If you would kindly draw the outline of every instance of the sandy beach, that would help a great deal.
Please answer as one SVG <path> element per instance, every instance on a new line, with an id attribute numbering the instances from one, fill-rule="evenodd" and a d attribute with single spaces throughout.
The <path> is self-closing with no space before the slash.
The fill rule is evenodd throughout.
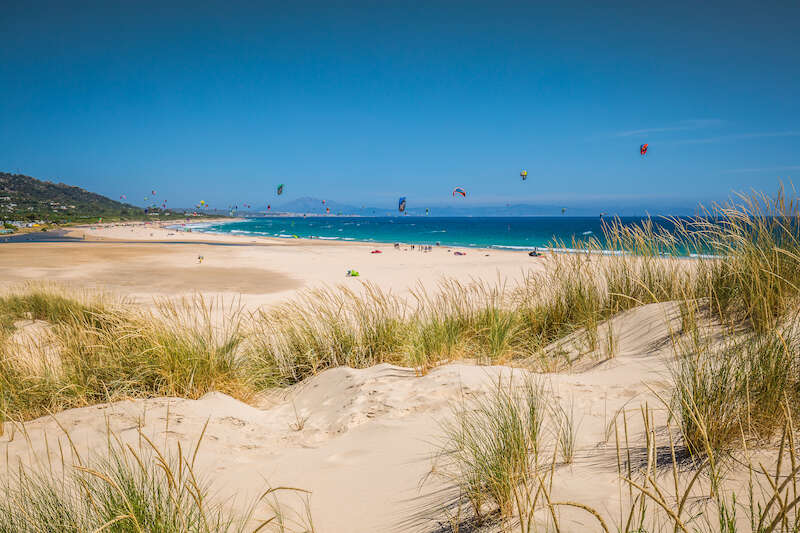
<path id="1" fill-rule="evenodd" d="M 11 469 L 34 449 L 41 456 L 47 439 L 63 439 L 63 429 L 87 455 L 106 436 L 107 424 L 125 441 L 135 442 L 137 424 L 156 441 L 173 445 L 178 439 L 187 447 L 200 435 L 205 420 L 210 420 L 201 458 L 201 470 L 217 480 L 219 490 L 245 501 L 262 490 L 265 484 L 295 486 L 312 491 L 312 514 L 320 532 L 431 531 L 440 518 L 430 512 L 452 488 L 437 478 L 420 485 L 434 467 L 438 423 L 449 416 L 454 405 L 466 394 L 487 392 L 498 376 L 510 376 L 510 368 L 450 364 L 420 379 L 412 370 L 383 364 L 366 370 L 332 369 L 279 394 L 248 405 L 216 392 L 199 400 L 169 399 L 136 400 L 69 411 L 26 424 L 27 440 L 10 428 L 0 440 L 8 454 Z M 73 228 L 68 235 L 86 239 L 80 242 L 3 244 L 0 248 L 0 277 L 7 286 L 35 280 L 62 283 L 72 286 L 113 291 L 144 305 L 156 298 L 201 294 L 211 298 L 239 299 L 248 309 L 282 302 L 303 289 L 344 284 L 357 288 L 364 280 L 404 295 L 420 284 L 432 290 L 443 277 L 513 283 L 528 269 L 541 269 L 546 258 L 532 258 L 522 252 L 468 249 L 465 256 L 452 255 L 453 248 L 435 247 L 428 254 L 394 245 L 258 238 L 179 232 L 152 223 Z M 630 369 L 620 359 L 612 373 L 607 368 L 592 375 L 560 379 L 556 386 L 563 398 L 574 398 L 581 407 L 586 446 L 600 440 L 605 416 L 644 391 L 638 383 L 642 373 L 656 371 L 655 356 L 639 359 L 634 348 L 624 348 L 632 352 Z M 307 419 L 301 431 L 290 429 L 298 416 Z M 347 269 L 358 269 L 360 278 L 345 278 Z M 602 484 L 615 476 L 612 471 L 595 482 Z M 575 495 L 593 493 L 593 489 L 583 486 Z"/>
<path id="2" fill-rule="evenodd" d="M 794 181 L 800 167 L 800 1 L 769 4 L 741 2 L 577 3 L 547 2 L 159 2 L 2 2 L 0 21 L 0 533 L 800 533 L 800 195 Z"/>
<path id="3" fill-rule="evenodd" d="M 111 224 L 71 228 L 67 234 L 86 241 L 55 243 L 9 243 L 0 248 L 0 283 L 7 285 L 32 280 L 67 283 L 78 287 L 101 288 L 119 293 L 145 303 L 155 296 L 173 296 L 199 293 L 211 297 L 238 298 L 250 308 L 280 302 L 300 290 L 344 284 L 358 286 L 363 280 L 403 294 L 418 284 L 432 289 L 444 277 L 488 280 L 505 279 L 512 283 L 527 270 L 540 268 L 546 258 L 530 258 L 527 253 L 495 250 L 466 249 L 461 257 L 451 253 L 458 248 L 436 247 L 426 254 L 406 246 L 396 249 L 390 244 L 347 243 L 301 239 L 287 239 L 183 232 L 168 228 L 169 224 L 132 223 L 124 225 Z M 361 276 L 352 279 L 346 276 L 347 270 L 357 270 Z"/>
<path id="4" fill-rule="evenodd" d="M 359 370 L 345 366 L 324 370 L 288 388 L 268 390 L 244 402 L 215 391 L 196 399 L 165 397 L 126 400 L 71 409 L 24 423 L 7 421 L 0 442 L 0 471 L 7 475 L 20 467 L 58 463 L 67 448 L 73 457 L 101 457 L 111 435 L 122 444 L 141 447 L 143 435 L 166 450 L 191 450 L 203 434 L 196 470 L 215 482 L 215 499 L 239 511 L 268 487 L 294 487 L 309 492 L 282 494 L 280 500 L 299 523 L 313 516 L 315 531 L 345 533 L 389 531 L 450 532 L 461 510 L 453 507 L 460 497 L 457 480 L 446 474 L 442 428 L 453 421 L 457 409 L 476 399 L 491 398 L 499 382 L 512 390 L 533 379 L 547 392 L 548 412 L 567 413 L 574 432 L 574 456 L 553 463 L 549 493 L 555 501 L 577 502 L 596 510 L 609 523 L 621 522 L 627 493 L 620 489 L 620 434 L 642 443 L 652 423 L 664 428 L 676 359 L 673 341 L 682 324 L 678 305 L 668 302 L 637 306 L 596 326 L 607 338 L 586 352 L 581 335 L 570 335 L 545 348 L 543 352 L 580 363 L 560 372 L 536 373 L 524 364 L 478 365 L 461 359 L 422 370 L 384 363 Z M 515 286 L 528 272 L 542 272 L 554 257 L 530 257 L 525 252 L 467 249 L 465 255 L 453 255 L 454 248 L 436 247 L 425 253 L 404 246 L 260 238 L 180 232 L 152 223 L 71 228 L 78 242 L 0 244 L 0 279 L 7 288 L 31 281 L 110 291 L 128 299 L 129 305 L 147 307 L 158 299 L 196 295 L 240 302 L 246 311 L 268 309 L 310 289 L 342 285 L 359 292 L 366 281 L 405 298 L 418 286 L 433 292 L 444 278 Z M 561 531 L 595 531 L 599 522 L 579 507 L 559 508 Z M 542 441 L 555 462 L 565 418 L 550 416 Z M 37 343 L 49 326 L 43 322 L 20 323 L 11 341 Z M 263 500 L 257 507 L 251 526 L 275 513 Z M 534 522 L 544 524 L 550 517 L 545 506 L 535 511 Z M 650 447 L 633 451 L 637 461 L 647 465 Z M 473 531 L 499 531 L 499 523 L 490 521 Z M 747 478 L 733 474 L 729 483 L 740 486 Z M 348 269 L 359 270 L 360 278 L 345 277 Z M 293 531 L 310 531 L 298 525 Z"/>

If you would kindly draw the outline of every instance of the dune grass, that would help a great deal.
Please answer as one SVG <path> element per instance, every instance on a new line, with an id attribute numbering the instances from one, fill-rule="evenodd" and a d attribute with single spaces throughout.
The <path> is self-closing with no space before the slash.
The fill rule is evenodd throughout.
<path id="1" fill-rule="evenodd" d="M 362 294 L 343 287 L 338 290 L 316 290 L 305 293 L 298 298 L 271 310 L 257 312 L 251 326 L 249 357 L 257 385 L 263 387 L 293 383 L 327 368 L 343 365 L 362 368 L 382 362 L 401 362 L 409 326 L 404 316 L 404 306 L 399 298 L 367 282 Z"/>
<path id="2" fill-rule="evenodd" d="M 614 333 L 600 325 L 617 313 L 649 302 L 680 301 L 686 331 L 692 331 L 693 309 L 703 307 L 729 328 L 778 339 L 781 320 L 795 307 L 800 285 L 800 246 L 797 202 L 781 193 L 774 199 L 755 194 L 707 210 L 705 218 L 670 221 L 671 232 L 650 220 L 633 226 L 614 220 L 605 225 L 604 244 L 596 240 L 572 244 L 586 253 L 549 255 L 542 270 L 526 272 L 519 281 L 443 280 L 436 290 L 417 288 L 410 297 L 401 297 L 367 282 L 357 288 L 337 288 L 309 291 L 275 308 L 246 315 L 236 306 L 227 307 L 200 298 L 159 302 L 149 311 L 105 299 L 71 294 L 55 287 L 28 286 L 0 297 L 0 315 L 6 324 L 23 317 L 47 320 L 58 352 L 58 363 L 37 374 L 27 371 L 8 355 L 5 343 L 0 344 L 0 413 L 22 420 L 60 409 L 128 397 L 171 395 L 194 398 L 215 389 L 245 400 L 265 388 L 295 383 L 327 368 L 343 365 L 361 368 L 384 362 L 412 366 L 422 373 L 448 360 L 467 359 L 488 364 L 527 364 L 539 370 L 555 370 L 567 363 L 545 348 L 569 334 L 580 334 L 583 354 L 613 354 Z M 698 375 L 688 394 L 701 394 L 703 379 L 717 380 L 725 365 L 698 362 L 699 354 L 685 369 Z M 694 260 L 663 255 L 681 252 L 706 253 Z M 724 402 L 724 391 L 706 390 L 710 401 Z M 748 371 L 752 388 L 763 378 Z M 614 255 L 601 255 L 600 248 L 610 248 Z M 755 340 L 746 353 L 765 342 Z"/>
<path id="3" fill-rule="evenodd" d="M 360 289 L 341 288 L 310 291 L 282 305 L 247 318 L 237 309 L 229 309 L 219 318 L 219 304 L 200 299 L 158 303 L 150 313 L 45 287 L 27 287 L 0 297 L 0 313 L 6 322 L 25 317 L 49 321 L 60 348 L 60 366 L 45 376 L 21 375 L 6 357 L 0 357 L 5 381 L 2 403 L 7 411 L 27 418 L 51 410 L 127 396 L 172 395 L 196 397 L 210 390 L 220 390 L 244 399 L 263 388 L 294 383 L 327 368 L 342 365 L 365 367 L 384 362 L 414 366 L 421 371 L 459 357 L 484 363 L 537 362 L 540 369 L 552 370 L 563 364 L 544 352 L 545 347 L 571 333 L 582 332 L 585 353 L 596 352 L 604 339 L 599 324 L 620 312 L 645 303 L 678 300 L 691 304 L 702 299 L 725 322 L 747 323 L 756 332 L 768 331 L 791 306 L 800 284 L 796 202 L 755 196 L 748 201 L 713 208 L 706 219 L 674 221 L 672 233 L 649 221 L 634 227 L 611 221 L 605 228 L 605 245 L 618 255 L 600 256 L 598 240 L 572 244 L 588 253 L 552 255 L 543 271 L 529 272 L 511 287 L 504 281 L 444 280 L 435 292 L 418 288 L 408 300 L 367 282 Z M 692 261 L 662 256 L 686 250 L 725 253 Z M 613 347 L 613 337 L 604 341 Z"/>
<path id="4" fill-rule="evenodd" d="M 220 500 L 213 489 L 213 483 L 197 474 L 195 464 L 205 432 L 205 427 L 194 447 L 185 454 L 180 445 L 169 451 L 158 447 L 140 430 L 137 445 L 127 444 L 109 431 L 106 450 L 94 450 L 90 458 L 82 459 L 70 436 L 66 433 L 67 450 L 61 450 L 61 462 L 20 467 L 16 473 L 4 478 L 0 487 L 0 533 L 81 533 L 106 531 L 114 533 L 222 533 L 266 531 L 314 533 L 313 524 L 303 519 L 287 519 L 297 513 L 286 508 L 277 497 L 278 492 L 307 492 L 288 487 L 266 489 L 259 498 L 235 512 L 232 500 Z"/>
<path id="5" fill-rule="evenodd" d="M 526 376 L 499 381 L 485 396 L 466 400 L 443 427 L 439 454 L 432 472 L 458 487 L 460 513 L 449 522 L 450 531 L 483 527 L 487 531 L 571 531 L 566 524 L 579 524 L 588 531 L 639 533 L 731 533 L 747 531 L 751 533 L 793 533 L 800 530 L 799 496 L 800 459 L 797 455 L 796 426 L 788 401 L 778 402 L 780 441 L 767 449 L 754 450 L 748 446 L 749 439 L 740 431 L 740 448 L 736 454 L 711 448 L 701 455 L 687 455 L 681 427 L 656 424 L 655 410 L 645 404 L 641 409 L 642 433 L 629 434 L 628 415 L 623 409 L 612 422 L 618 474 L 616 491 L 620 496 L 618 516 L 613 516 L 612 508 L 595 508 L 584 503 L 562 499 L 556 480 L 568 462 L 562 455 L 564 423 L 567 409 L 555 401 L 543 383 Z M 567 509 L 573 512 L 568 516 L 562 513 Z M 442 512 L 452 505 L 447 501 Z"/>
<path id="6" fill-rule="evenodd" d="M 617 430 L 617 448 L 621 493 L 629 496 L 622 505 L 618 522 L 620 531 L 666 531 L 722 533 L 748 532 L 752 533 L 795 532 L 800 530 L 800 515 L 797 511 L 800 495 L 797 490 L 800 471 L 795 440 L 795 423 L 787 402 L 781 406 L 782 419 L 780 443 L 769 451 L 769 458 L 748 448 L 747 439 L 742 433 L 740 450 L 735 457 L 711 449 L 702 459 L 696 458 L 688 465 L 678 460 L 680 434 L 676 435 L 669 424 L 659 429 L 654 425 L 652 411 L 646 408 L 642 412 L 646 437 L 645 442 L 646 465 L 637 467 L 631 466 L 630 449 L 638 446 L 630 442 L 626 428 L 623 443 Z M 731 469 L 731 458 L 737 468 Z"/>
<path id="7" fill-rule="evenodd" d="M 40 283 L 27 283 L 15 289 L 10 290 L 0 295 L 0 331 L 7 334 L 15 329 L 14 322 L 21 320 L 41 320 L 53 323 L 76 318 L 86 320 L 97 313 L 101 313 L 111 306 L 119 304 L 110 295 L 100 292 L 69 290 L 56 284 Z"/>
<path id="8" fill-rule="evenodd" d="M 516 379 L 513 374 L 506 378 L 500 378 L 487 395 L 465 400 L 454 409 L 454 416 L 442 425 L 443 438 L 435 472 L 458 487 L 461 497 L 469 504 L 472 520 L 480 524 L 488 518 L 498 515 L 501 523 L 508 525 L 516 520 L 524 532 L 531 531 L 533 513 L 540 499 L 547 491 L 545 479 L 552 475 L 559 452 L 565 465 L 571 462 L 575 449 L 575 424 L 570 412 L 556 400 L 544 382 L 527 375 Z"/>
<path id="9" fill-rule="evenodd" d="M 674 230 L 668 233 L 647 222 L 639 227 L 625 227 L 615 220 L 605 228 L 607 244 L 620 255 L 606 259 L 590 253 L 583 257 L 593 268 L 585 269 L 573 256 L 554 261 L 555 275 L 548 279 L 551 292 L 541 308 L 532 303 L 544 293 L 534 282 L 526 286 L 535 293 L 521 296 L 532 317 L 556 331 L 554 338 L 582 327 L 590 350 L 596 343 L 592 332 L 604 318 L 641 304 L 678 300 L 683 327 L 672 335 L 676 356 L 673 396 L 665 405 L 680 432 L 674 436 L 671 426 L 656 428 L 650 409 L 643 408 L 646 465 L 632 466 L 630 450 L 642 446 L 629 440 L 625 423 L 625 443 L 617 442 L 620 492 L 630 496 L 615 525 L 619 531 L 800 532 L 796 431 L 792 413 L 798 410 L 800 384 L 797 310 L 800 284 L 800 216 L 796 200 L 786 200 L 782 191 L 774 200 L 760 194 L 738 197 L 726 205 L 709 208 L 702 219 L 669 221 Z M 536 508 L 540 527 L 559 529 L 558 508 L 570 507 L 593 516 L 600 530 L 610 531 L 601 512 L 577 502 L 555 502 L 551 490 L 557 459 L 567 464 L 575 451 L 570 431 L 553 431 L 548 454 L 521 438 L 526 424 L 518 394 L 510 383 L 460 412 L 444 430 L 443 453 L 452 460 L 453 479 L 479 519 L 494 508 L 510 530 L 531 531 Z M 559 403 L 550 413 L 550 423 L 573 430 L 568 409 Z M 667 451 L 673 475 L 664 477 L 657 469 Z M 701 255 L 693 261 L 663 257 L 679 251 Z M 773 457 L 771 469 L 764 466 L 765 453 Z M 520 468 L 525 453 L 536 458 Z M 752 463 L 752 449 L 760 450 L 758 462 Z M 549 329 L 538 327 L 526 331 L 541 334 Z M 731 468 L 740 472 L 739 479 L 730 479 Z M 600 246 L 596 241 L 586 244 L 589 249 Z M 658 442 L 666 432 L 670 442 Z M 742 486 L 742 471 L 749 481 Z"/>
<path id="10" fill-rule="evenodd" d="M 494 283 L 481 280 L 443 280 L 435 292 L 417 287 L 409 301 L 367 282 L 361 291 L 345 288 L 315 290 L 277 308 L 258 312 L 253 318 L 247 343 L 249 358 L 260 387 L 294 383 L 327 368 L 344 365 L 361 368 L 384 362 L 413 366 L 423 373 L 433 366 L 454 359 L 468 359 L 487 364 L 500 364 L 526 361 L 544 370 L 556 368 L 562 364 L 543 351 L 548 345 L 570 333 L 580 331 L 585 338 L 585 352 L 597 351 L 600 341 L 599 324 L 619 311 L 633 307 L 638 300 L 632 296 L 621 300 L 607 291 L 606 271 L 578 255 L 551 256 L 544 272 L 529 272 L 511 286 L 500 280 Z M 686 270 L 682 265 L 652 273 L 647 280 L 654 284 L 674 270 Z M 679 294 L 667 293 L 664 299 L 675 299 Z M 629 285 L 641 288 L 641 283 L 629 281 Z M 602 265 L 616 258 L 597 260 Z M 632 258 L 620 258 L 621 261 L 637 261 Z M 639 269 L 650 272 L 646 266 Z"/>
<path id="11" fill-rule="evenodd" d="M 52 322 L 50 337 L 57 354 L 57 362 L 43 367 L 47 371 L 32 372 L 11 355 L 8 344 L 0 344 L 0 418 L 24 420 L 65 409 L 127 398 L 162 396 L 197 398 L 210 391 L 221 391 L 246 400 L 252 392 L 239 349 L 242 338 L 240 309 L 218 309 L 218 305 L 199 298 L 176 301 L 159 301 L 153 310 L 121 307 L 96 308 L 88 312 L 76 303 L 64 306 L 69 312 L 47 314 Z M 37 300 L 54 300 L 42 305 L 43 310 L 57 308 L 65 297 L 61 292 L 41 292 L 36 295 Z M 46 357 L 42 354 L 31 353 L 30 358 Z"/>
<path id="12" fill-rule="evenodd" d="M 710 211 L 711 217 L 697 222 L 694 227 L 709 249 L 724 256 L 724 260 L 703 262 L 700 282 L 705 285 L 698 292 L 706 292 L 711 301 L 711 308 L 732 320 L 746 320 L 756 332 L 766 332 L 776 327 L 783 315 L 797 305 L 796 300 L 800 292 L 800 207 L 796 198 L 787 198 L 782 188 L 774 199 L 760 193 L 737 197 L 739 201 L 723 206 L 715 206 Z"/>
<path id="13" fill-rule="evenodd" d="M 787 404 L 794 410 L 800 405 L 800 371 L 798 323 L 794 318 L 787 324 L 764 333 L 744 332 L 720 342 L 694 342 L 678 343 L 679 357 L 673 371 L 675 386 L 673 408 L 680 418 L 685 442 L 694 453 L 703 454 L 728 451 L 733 446 L 741 445 L 742 436 L 762 442 L 767 440 L 783 427 L 785 422 L 782 405 Z"/>

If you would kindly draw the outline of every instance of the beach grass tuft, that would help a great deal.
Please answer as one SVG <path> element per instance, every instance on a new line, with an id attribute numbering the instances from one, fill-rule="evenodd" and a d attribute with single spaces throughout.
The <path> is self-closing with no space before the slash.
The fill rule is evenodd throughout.
<path id="1" fill-rule="evenodd" d="M 242 315 L 239 309 L 215 304 L 198 297 L 188 299 L 159 301 L 152 310 L 134 309 L 119 307 L 84 313 L 67 313 L 54 318 L 50 335 L 58 361 L 46 372 L 30 373 L 12 357 L 6 344 L 0 346 L 0 407 L 5 418 L 28 419 L 65 409 L 127 398 L 162 396 L 197 398 L 210 391 L 221 391 L 246 400 L 252 392 L 240 352 Z"/>
<path id="2" fill-rule="evenodd" d="M 137 445 L 126 443 L 109 431 L 106 450 L 95 450 L 89 458 L 82 459 L 69 434 L 65 434 L 71 453 L 62 453 L 60 463 L 36 464 L 30 467 L 20 466 L 16 474 L 6 477 L 0 486 L 0 533 L 77 533 L 106 531 L 114 533 L 229 533 L 251 531 L 268 531 L 313 532 L 313 524 L 305 520 L 292 520 L 302 528 L 288 527 L 286 517 L 296 515 L 276 497 L 279 492 L 309 493 L 290 487 L 270 488 L 244 508 L 243 512 L 233 511 L 232 500 L 221 500 L 212 489 L 214 484 L 197 473 L 195 464 L 205 431 L 205 427 L 194 447 L 184 452 L 179 444 L 173 451 L 161 448 L 140 430 Z"/>

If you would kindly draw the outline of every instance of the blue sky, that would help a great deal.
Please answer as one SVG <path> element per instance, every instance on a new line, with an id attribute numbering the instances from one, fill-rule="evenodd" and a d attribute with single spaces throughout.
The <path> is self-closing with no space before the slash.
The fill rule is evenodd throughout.
<path id="1" fill-rule="evenodd" d="M 215 206 L 276 203 L 274 185 L 286 183 L 285 199 L 312 196 L 357 204 L 392 205 L 401 194 L 417 203 L 450 204 L 454 185 L 468 189 L 467 203 L 527 202 L 601 205 L 613 201 L 652 206 L 722 199 L 733 189 L 759 188 L 771 192 L 800 173 L 800 5 L 796 2 L 638 2 L 599 6 L 597 2 L 339 2 L 148 2 L 49 2 L 0 0 L 0 169 L 79 185 L 115 198 L 122 194 L 139 204 L 152 188 L 171 205 L 191 205 L 202 199 Z M 646 141 L 651 147 L 646 161 L 639 157 L 638 146 Z M 523 166 L 530 174 L 525 184 L 517 176 Z"/>

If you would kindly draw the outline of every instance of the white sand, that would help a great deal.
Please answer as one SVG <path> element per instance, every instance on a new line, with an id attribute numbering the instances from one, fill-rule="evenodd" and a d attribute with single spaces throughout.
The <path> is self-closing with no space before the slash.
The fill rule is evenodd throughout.
<path id="1" fill-rule="evenodd" d="M 250 308 L 283 301 L 301 289 L 342 284 L 357 288 L 362 280 L 399 293 L 405 293 L 419 283 L 432 290 L 443 277 L 495 281 L 501 278 L 511 285 L 527 270 L 542 268 L 546 258 L 533 258 L 522 252 L 491 250 L 465 249 L 466 256 L 456 256 L 450 251 L 457 248 L 435 247 L 429 254 L 407 249 L 395 250 L 393 245 L 336 242 L 315 240 L 264 238 L 177 232 L 154 225 L 102 225 L 70 230 L 73 236 L 86 236 L 88 242 L 4 244 L 0 251 L 0 285 L 12 285 L 28 280 L 46 280 L 63 282 L 82 287 L 98 287 L 128 296 L 142 303 L 149 303 L 153 297 L 186 295 L 199 292 L 206 296 L 239 299 Z M 345 273 L 352 268 L 360 273 L 360 278 L 348 278 Z M 190 244 L 162 244 L 161 241 L 197 241 Z M 219 246 L 219 242 L 245 246 Z M 199 254 L 205 258 L 198 263 Z M 383 253 L 371 254 L 376 249 Z"/>
<path id="2" fill-rule="evenodd" d="M 461 364 L 445 365 L 420 378 L 411 370 L 384 364 L 365 370 L 339 368 L 325 371 L 277 397 L 263 401 L 260 409 L 215 392 L 197 401 L 165 398 L 125 402 L 70 410 L 55 416 L 85 457 L 89 450 L 101 451 L 107 441 L 106 424 L 124 441 L 136 446 L 139 426 L 155 442 L 172 448 L 177 439 L 188 450 L 208 419 L 210 424 L 198 458 L 198 470 L 214 479 L 221 495 L 235 495 L 240 505 L 269 485 L 285 485 L 311 490 L 311 511 L 319 532 L 432 531 L 436 523 L 435 506 L 454 496 L 451 486 L 436 476 L 419 486 L 434 465 L 435 445 L 441 438 L 440 425 L 463 399 L 487 393 L 500 376 L 515 374 L 520 381 L 525 371 L 503 367 L 479 367 Z M 664 305 L 651 305 L 630 312 L 614 321 L 620 355 L 581 373 L 543 376 L 566 407 L 573 406 L 579 426 L 575 464 L 559 467 L 553 493 L 558 499 L 580 501 L 616 516 L 618 490 L 614 438 L 606 442 L 608 424 L 619 409 L 628 408 L 631 435 L 641 432 L 640 403 L 660 406 L 652 391 L 661 392 L 668 388 L 667 362 L 672 358 L 664 318 L 675 311 Z M 54 419 L 44 418 L 24 424 L 39 461 L 44 461 L 46 433 L 52 461 L 58 463 L 57 439 L 68 445 Z M 10 427 L 0 443 L 7 451 L 12 471 L 17 461 L 31 464 L 31 444 Z M 581 513 L 564 512 L 564 524 L 575 532 L 591 522 Z M 289 504 L 300 509 L 298 501 L 289 499 Z M 270 517 L 265 508 L 257 516 Z"/>
<path id="3" fill-rule="evenodd" d="M 220 498 L 235 497 L 239 507 L 268 486 L 285 485 L 309 490 L 312 514 L 318 531 L 328 533 L 403 531 L 434 531 L 442 518 L 435 506 L 454 499 L 453 487 L 440 477 L 430 475 L 443 423 L 462 399 L 488 393 L 499 377 L 511 375 L 511 368 L 454 364 L 442 366 L 421 377 L 406 369 L 383 364 L 366 370 L 339 368 L 326 371 L 275 397 L 264 398 L 253 407 L 216 392 L 196 401 L 162 398 L 75 409 L 45 418 L 25 423 L 26 438 L 8 423 L 0 442 L 0 472 L 44 461 L 48 444 L 52 461 L 58 463 L 58 439 L 66 446 L 59 424 L 68 432 L 82 454 L 102 453 L 107 441 L 107 425 L 123 442 L 138 444 L 138 427 L 160 445 L 173 449 L 177 440 L 188 450 L 209 420 L 209 427 L 198 458 L 198 471 L 214 480 Z M 304 288 L 369 281 L 403 294 L 419 282 L 432 289 L 442 277 L 514 280 L 528 269 L 541 269 L 547 259 L 516 252 L 471 250 L 459 258 L 441 247 L 430 253 L 394 250 L 393 246 L 297 241 L 174 233 L 164 228 L 137 226 L 74 230 L 92 240 L 135 240 L 141 243 L 101 242 L 2 245 L 0 273 L 7 284 L 43 279 L 69 282 L 78 286 L 109 288 L 146 303 L 154 296 L 192 294 L 195 290 L 209 296 L 238 297 L 250 308 L 282 301 Z M 622 409 L 627 412 L 631 440 L 642 441 L 641 406 L 648 404 L 662 421 L 666 411 L 657 396 L 669 390 L 669 366 L 673 358 L 670 336 L 676 326 L 676 306 L 658 304 L 634 309 L 611 320 L 617 356 L 609 360 L 602 354 L 589 355 L 572 373 L 541 376 L 566 408 L 573 409 L 578 428 L 575 462 L 557 468 L 552 498 L 579 502 L 598 508 L 612 527 L 619 519 L 619 488 L 615 439 L 608 426 Z M 597 531 L 596 523 L 583 511 L 562 510 L 562 531 Z M 550 347 L 572 360 L 580 348 L 580 341 L 573 335 Z M 149 240 L 197 240 L 190 244 L 155 244 Z M 254 244 L 234 247 L 205 245 L 211 241 Z M 343 276 L 352 267 L 362 272 L 358 281 Z M 267 518 L 270 512 L 262 506 L 257 516 Z M 300 508 L 297 499 L 288 498 L 293 508 Z M 34 331 L 42 326 L 31 324 L 25 331 Z M 520 379 L 525 371 L 516 368 L 515 375 Z"/>

